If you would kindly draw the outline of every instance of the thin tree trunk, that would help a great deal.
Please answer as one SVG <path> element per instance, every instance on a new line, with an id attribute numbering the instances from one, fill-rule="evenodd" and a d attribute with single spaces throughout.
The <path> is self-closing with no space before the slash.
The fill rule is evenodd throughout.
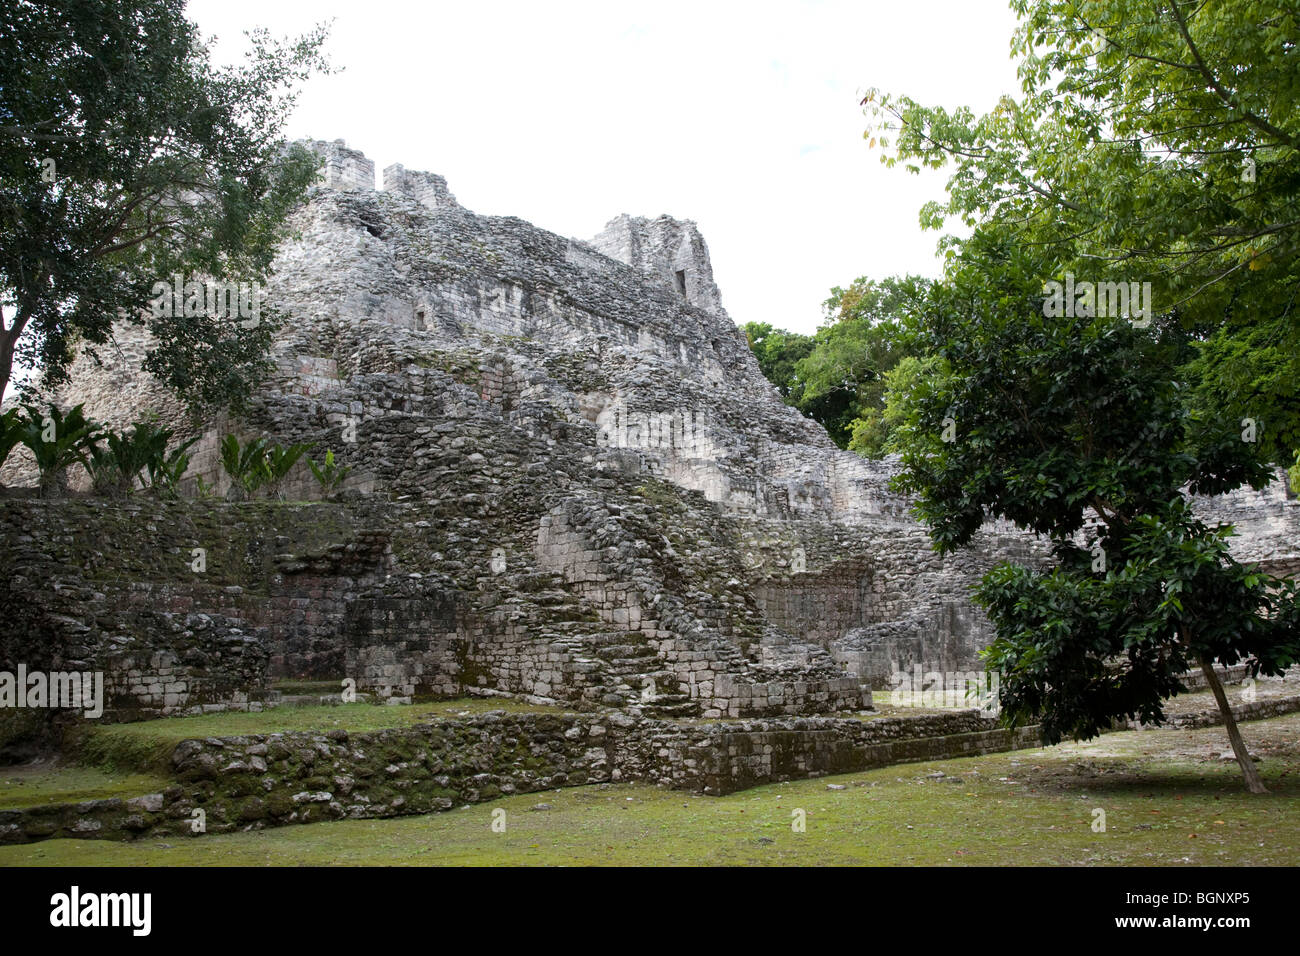
<path id="1" fill-rule="evenodd" d="M 1213 693 L 1224 720 L 1224 725 L 1237 760 L 1241 768 L 1250 792 L 1259 794 L 1268 792 L 1263 784 L 1256 767 L 1247 750 L 1233 715 L 1222 684 L 1208 656 L 1201 654 L 1199 660 L 1201 668 Z"/>
<path id="2" fill-rule="evenodd" d="M 2 398 L 11 378 L 16 345 L 20 330 L 16 333 L 14 329 L 4 327 L 4 314 L 0 310 L 0 398 Z M 17 321 L 15 317 L 15 326 Z"/>

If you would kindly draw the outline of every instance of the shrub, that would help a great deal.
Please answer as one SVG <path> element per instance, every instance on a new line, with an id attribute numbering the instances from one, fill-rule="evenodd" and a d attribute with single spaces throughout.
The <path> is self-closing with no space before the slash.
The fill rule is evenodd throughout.
<path id="1" fill-rule="evenodd" d="M 286 447 L 276 444 L 266 446 L 264 453 L 264 466 L 269 494 L 274 497 L 280 497 L 282 483 L 298 460 L 313 447 L 315 443 L 295 443 Z"/>
<path id="2" fill-rule="evenodd" d="M 89 443 L 87 467 L 91 476 L 93 489 L 96 493 L 116 496 L 129 493 L 135 488 L 136 481 L 152 459 L 164 453 L 170 431 L 147 423 L 135 423 L 129 433 L 108 432 Z M 106 446 L 100 445 L 99 438 L 106 440 Z"/>
<path id="3" fill-rule="evenodd" d="M 172 495 L 190 460 L 187 450 L 198 438 L 177 446 L 169 455 L 167 447 L 174 433 L 169 429 L 147 422 L 136 422 L 127 433 L 110 432 L 105 435 L 106 447 L 101 447 L 96 440 L 89 445 L 89 459 L 87 464 L 95 491 L 102 494 L 117 495 L 131 493 L 138 480 L 157 492 Z"/>
<path id="4" fill-rule="evenodd" d="M 231 434 L 225 436 L 220 445 L 221 459 L 223 467 L 232 480 L 232 486 L 227 496 L 232 500 L 241 500 L 251 495 L 266 482 L 265 457 L 265 448 L 268 442 L 266 438 L 255 439 L 242 446 L 235 435 Z"/>
<path id="5" fill-rule="evenodd" d="M 314 446 L 310 443 L 296 443 L 286 446 L 271 442 L 268 438 L 255 439 L 242 446 L 234 435 L 226 435 L 221 444 L 222 465 L 233 480 L 231 499 L 237 500 L 251 496 L 265 484 L 271 496 L 278 497 L 282 483 L 299 459 Z"/>
<path id="6" fill-rule="evenodd" d="M 22 406 L 27 416 L 19 421 L 19 440 L 32 451 L 39 471 L 39 492 L 42 497 L 56 497 L 65 493 L 67 485 L 66 470 L 70 465 L 79 462 L 88 467 L 87 451 L 100 436 L 98 425 L 84 415 L 83 405 L 79 404 L 64 414 L 52 403 L 44 413 L 38 406 L 28 405 Z"/>
<path id="7" fill-rule="evenodd" d="M 346 466 L 340 467 L 336 461 L 332 450 L 327 450 L 323 463 L 319 463 L 308 457 L 308 464 L 313 475 L 320 485 L 324 494 L 329 494 L 336 490 L 352 469 Z"/>
<path id="8" fill-rule="evenodd" d="M 199 436 L 195 436 L 188 441 L 178 445 L 169 453 L 162 454 L 150 459 L 146 466 L 146 470 L 150 487 L 158 493 L 173 497 L 177 494 L 179 483 L 188 468 L 191 457 L 187 450 L 197 441 Z"/>

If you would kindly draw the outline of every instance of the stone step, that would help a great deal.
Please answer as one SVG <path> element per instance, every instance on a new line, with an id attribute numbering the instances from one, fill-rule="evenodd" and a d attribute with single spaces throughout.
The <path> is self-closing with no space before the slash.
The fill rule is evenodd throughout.
<path id="1" fill-rule="evenodd" d="M 576 608 L 581 606 L 581 602 L 572 593 L 561 591 L 541 591 L 543 592 L 528 593 L 528 598 L 538 605 L 545 607 L 572 606 Z"/>
<path id="2" fill-rule="evenodd" d="M 651 711 L 656 715 L 667 717 L 677 717 L 696 716 L 699 712 L 699 706 L 697 702 L 687 702 L 662 705 L 652 701 L 646 708 Z"/>
<path id="3" fill-rule="evenodd" d="M 653 706 L 666 706 L 683 703 L 692 702 L 693 700 L 689 695 L 681 693 L 670 693 L 668 694 L 660 693 L 647 702 Z"/>
<path id="4" fill-rule="evenodd" d="M 647 645 L 608 645 L 600 648 L 595 652 L 597 656 L 610 661 L 621 660 L 637 660 L 657 656 L 657 650 Z"/>

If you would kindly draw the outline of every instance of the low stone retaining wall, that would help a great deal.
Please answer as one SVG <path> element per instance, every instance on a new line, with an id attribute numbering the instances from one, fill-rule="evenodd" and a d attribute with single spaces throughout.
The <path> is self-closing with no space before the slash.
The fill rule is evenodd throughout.
<path id="1" fill-rule="evenodd" d="M 1239 722 L 1265 719 L 1300 711 L 1300 696 L 1288 696 L 1271 698 L 1233 705 L 1232 710 L 1235 719 Z M 1191 729 L 1222 725 L 1223 720 L 1218 708 L 1189 714 L 1170 715 L 1165 725 L 1180 729 Z M 1143 725 L 1139 725 L 1135 722 L 1131 729 L 1148 729 Z"/>
<path id="2" fill-rule="evenodd" d="M 0 810 L 0 844 L 29 843 L 48 838 L 97 839 L 128 839 L 148 833 L 181 832 L 179 826 L 167 826 L 162 812 L 169 802 L 164 794 L 153 794 L 130 799 L 112 798 L 71 803 L 49 804 L 18 809 Z"/>
<path id="3" fill-rule="evenodd" d="M 1244 663 L 1228 667 L 1217 663 L 1214 668 L 1220 680 L 1225 686 L 1239 684 L 1246 678 L 1250 676 L 1250 667 Z M 1203 672 L 1198 669 L 1188 671 L 1181 676 L 1181 681 L 1189 692 L 1198 691 L 1208 689 L 1208 683 Z"/>
<path id="4" fill-rule="evenodd" d="M 0 811 L 0 843 L 20 843 L 52 837 L 127 839 L 143 835 L 222 832 L 335 819 L 360 819 L 426 813 L 521 793 L 620 780 L 639 780 L 677 789 L 723 794 L 770 782 L 857 771 L 899 762 L 974 755 L 1038 744 L 1033 728 L 1010 733 L 973 710 L 948 714 L 859 720 L 848 718 L 794 718 L 713 723 L 672 722 L 615 712 L 600 714 L 487 714 L 461 720 L 440 720 L 415 727 L 351 734 L 342 730 L 185 740 L 176 746 L 171 759 L 176 782 L 160 794 Z"/>
<path id="5" fill-rule="evenodd" d="M 991 729 L 934 737 L 909 738 L 872 744 L 865 735 L 845 734 L 839 728 L 826 730 L 756 732 L 718 735 L 718 750 L 706 751 L 701 778 L 706 793 L 726 794 L 775 781 L 853 772 L 899 763 L 977 755 L 1040 745 L 1037 728 L 1013 730 Z"/>

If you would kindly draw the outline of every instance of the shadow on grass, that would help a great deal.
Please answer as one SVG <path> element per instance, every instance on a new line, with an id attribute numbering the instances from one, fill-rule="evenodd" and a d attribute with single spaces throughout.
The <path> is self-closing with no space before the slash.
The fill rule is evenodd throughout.
<path id="1" fill-rule="evenodd" d="M 1131 762 L 1098 763 L 1088 768 L 1089 772 L 1081 773 L 1072 768 L 1053 771 L 1038 768 L 1026 773 L 1024 767 L 1019 768 L 1020 779 L 1026 784 L 1039 790 L 1063 793 L 1086 791 L 1091 794 L 1110 794 L 1127 797 L 1185 798 L 1199 796 L 1221 797 L 1226 794 L 1250 795 L 1236 763 L 1214 766 L 1217 761 L 1206 761 L 1204 766 L 1135 765 Z M 1259 795 L 1263 801 L 1273 797 L 1292 799 L 1300 797 L 1300 776 L 1290 774 L 1289 769 L 1260 765 L 1260 772 L 1269 794 Z"/>

